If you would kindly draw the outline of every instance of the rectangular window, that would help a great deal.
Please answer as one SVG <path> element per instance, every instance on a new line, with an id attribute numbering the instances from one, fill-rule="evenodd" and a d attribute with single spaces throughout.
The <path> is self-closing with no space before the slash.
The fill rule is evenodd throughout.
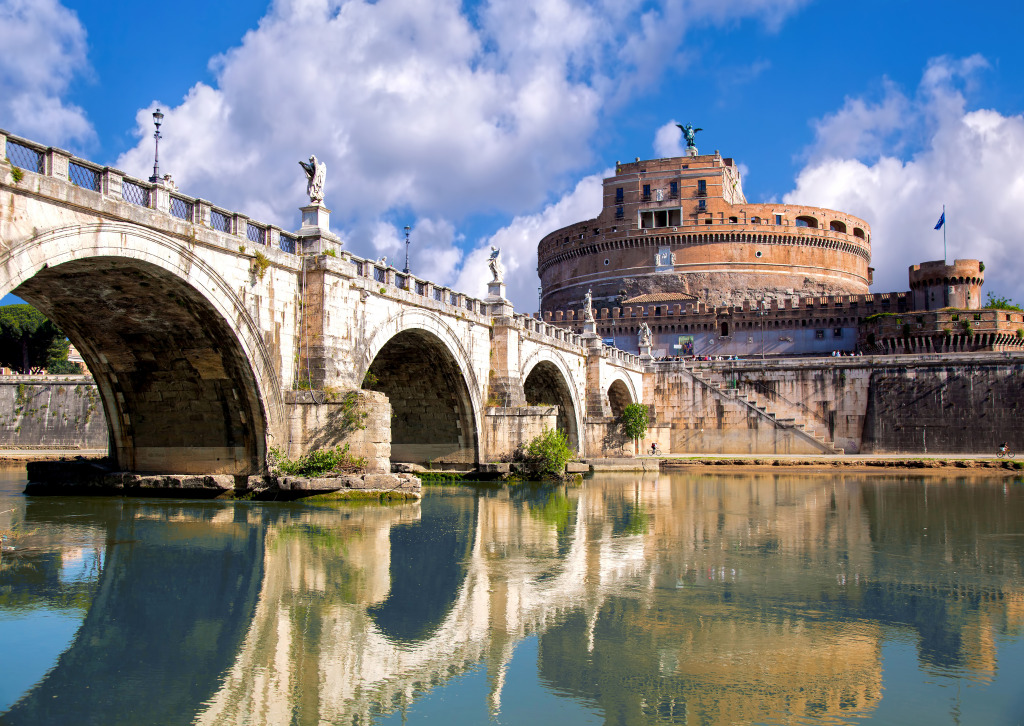
<path id="1" fill-rule="evenodd" d="M 698 196 L 706 196 L 707 192 L 706 180 L 700 179 L 702 180 L 698 180 L 698 184 L 697 193 Z"/>
<path id="2" fill-rule="evenodd" d="M 677 198 L 679 193 L 678 181 L 671 181 L 670 184 L 670 188 L 669 192 L 671 198 Z"/>
<path id="3" fill-rule="evenodd" d="M 834 328 L 833 333 L 834 338 L 841 338 L 842 336 L 842 328 Z"/>
<path id="4" fill-rule="evenodd" d="M 703 212 L 706 208 L 706 200 L 702 199 L 698 200 L 698 210 Z"/>
<path id="5" fill-rule="evenodd" d="M 823 330 L 816 330 L 815 333 L 815 338 L 820 340 L 825 338 L 824 334 L 826 332 Z"/>
<path id="6" fill-rule="evenodd" d="M 651 188 L 650 184 L 644 184 L 642 188 L 642 201 L 650 201 L 651 195 Z"/>
<path id="7" fill-rule="evenodd" d="M 618 206 L 616 209 L 615 216 L 616 219 L 623 219 L 624 215 L 624 211 L 622 206 Z"/>
<path id="8" fill-rule="evenodd" d="M 778 227 L 782 225 L 782 215 L 776 213 L 775 218 L 775 223 Z"/>
<path id="9" fill-rule="evenodd" d="M 616 200 L 616 204 L 622 204 L 624 200 L 624 191 L 622 187 L 618 187 L 616 190 L 616 194 L 615 198 Z"/>

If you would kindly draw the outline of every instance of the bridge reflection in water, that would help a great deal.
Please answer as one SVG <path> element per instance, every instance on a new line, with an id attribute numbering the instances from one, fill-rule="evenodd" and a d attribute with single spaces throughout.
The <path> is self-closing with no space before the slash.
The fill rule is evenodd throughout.
<path id="1" fill-rule="evenodd" d="M 999 638 L 1020 638 L 1024 624 L 1024 542 L 1017 535 L 1024 520 L 1024 487 L 851 476 L 660 476 L 605 477 L 575 489 L 433 490 L 421 502 L 385 508 L 151 503 L 95 514 L 108 533 L 106 564 L 83 627 L 51 672 L 0 720 L 4 723 L 305 723 L 367 723 L 387 714 L 415 709 L 416 698 L 483 664 L 488 681 L 487 708 L 498 717 L 514 648 L 530 635 L 538 637 L 540 681 L 547 689 L 600 709 L 608 723 L 752 723 L 786 719 L 815 721 L 871 716 L 897 694 L 884 688 L 882 648 L 897 633 L 913 635 L 923 672 L 990 683 L 996 678 Z M 31 504 L 25 517 L 43 527 L 46 516 Z"/>

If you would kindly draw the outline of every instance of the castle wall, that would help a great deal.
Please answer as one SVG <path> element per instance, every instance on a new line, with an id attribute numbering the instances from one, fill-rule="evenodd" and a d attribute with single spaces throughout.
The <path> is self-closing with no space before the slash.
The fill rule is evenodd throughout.
<path id="1" fill-rule="evenodd" d="M 671 448 L 663 447 L 665 453 L 781 453 L 785 445 L 758 431 L 766 428 L 764 417 L 757 417 L 743 401 L 749 397 L 784 421 L 799 423 L 847 453 L 993 453 L 1000 442 L 1009 441 L 1012 447 L 1024 447 L 1024 421 L 1018 412 L 1024 404 L 1024 352 L 1014 352 L 997 356 L 978 354 L 879 356 L 778 361 L 728 361 L 701 363 L 697 368 L 679 363 L 655 363 L 654 403 L 656 422 L 671 427 Z M 718 393 L 692 379 L 694 370 L 717 388 Z"/>

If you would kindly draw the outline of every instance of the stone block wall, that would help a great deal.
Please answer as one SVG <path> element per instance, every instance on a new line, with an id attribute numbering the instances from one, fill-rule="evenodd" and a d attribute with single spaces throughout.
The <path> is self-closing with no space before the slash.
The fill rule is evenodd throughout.
<path id="1" fill-rule="evenodd" d="M 368 473 L 390 473 L 391 445 L 391 406 L 385 394 L 372 391 L 355 390 L 346 392 L 290 391 L 285 396 L 289 419 L 289 442 L 277 442 L 276 447 L 286 451 L 289 458 L 296 458 L 312 450 L 348 444 L 351 455 L 366 458 Z M 268 448 L 276 445 L 272 441 Z"/>
<path id="2" fill-rule="evenodd" d="M 31 376 L 5 376 L 0 379 L 0 447 L 9 449 L 32 448 L 108 449 L 107 425 L 101 401 L 92 378 L 87 376 Z"/>
<path id="3" fill-rule="evenodd" d="M 521 444 L 526 444 L 546 429 L 553 429 L 557 428 L 558 406 L 523 406 L 521 407 L 487 407 L 484 419 L 486 429 L 483 438 L 487 442 L 488 460 L 497 462 L 504 456 L 510 454 Z"/>

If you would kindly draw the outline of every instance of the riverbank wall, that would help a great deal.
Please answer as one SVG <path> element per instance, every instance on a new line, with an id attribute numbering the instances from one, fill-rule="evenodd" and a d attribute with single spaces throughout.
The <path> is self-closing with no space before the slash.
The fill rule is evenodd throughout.
<path id="1" fill-rule="evenodd" d="M 66 449 L 71 450 L 105 450 L 108 446 L 108 427 L 98 392 L 92 376 L 2 376 L 0 380 L 0 450 Z"/>
<path id="2" fill-rule="evenodd" d="M 655 363 L 646 403 L 654 409 L 649 437 L 666 453 L 779 454 L 967 453 L 992 452 L 1003 440 L 1015 447 L 1024 446 L 1024 353 L 1007 352 L 793 359 Z"/>

